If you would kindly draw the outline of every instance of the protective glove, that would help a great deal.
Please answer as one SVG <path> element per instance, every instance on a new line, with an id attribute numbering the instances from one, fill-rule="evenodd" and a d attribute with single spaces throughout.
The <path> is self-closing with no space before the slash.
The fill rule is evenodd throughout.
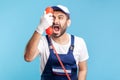
<path id="1" fill-rule="evenodd" d="M 43 34 L 43 33 L 45 30 L 46 29 L 50 26 L 52 26 L 53 22 L 53 14 L 51 13 L 47 13 L 47 15 L 45 11 L 44 14 L 41 18 L 40 20 L 40 24 L 38 26 L 36 30 L 39 34 Z"/>

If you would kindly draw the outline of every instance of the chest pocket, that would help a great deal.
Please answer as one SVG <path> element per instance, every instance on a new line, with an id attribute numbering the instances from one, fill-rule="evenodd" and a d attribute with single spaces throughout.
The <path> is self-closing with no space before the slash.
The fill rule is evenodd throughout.
<path id="1" fill-rule="evenodd" d="M 65 75 L 66 76 L 65 72 L 61 66 L 52 66 L 52 72 L 56 75 Z M 71 75 L 72 71 L 71 66 L 67 65 L 64 65 L 65 68 L 67 73 L 70 75 Z"/>

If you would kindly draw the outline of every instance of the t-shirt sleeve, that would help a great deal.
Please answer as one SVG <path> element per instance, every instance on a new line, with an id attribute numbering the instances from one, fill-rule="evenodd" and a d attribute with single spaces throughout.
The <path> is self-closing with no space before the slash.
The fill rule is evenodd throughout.
<path id="1" fill-rule="evenodd" d="M 46 39 L 45 36 L 42 36 L 40 40 L 39 39 L 38 47 L 39 53 L 42 54 L 46 45 L 45 44 Z"/>
<path id="2" fill-rule="evenodd" d="M 78 44 L 79 57 L 78 61 L 81 62 L 87 60 L 89 57 L 87 47 L 85 42 L 83 38 L 79 38 L 81 39 L 78 39 L 78 42 L 79 46 Z"/>

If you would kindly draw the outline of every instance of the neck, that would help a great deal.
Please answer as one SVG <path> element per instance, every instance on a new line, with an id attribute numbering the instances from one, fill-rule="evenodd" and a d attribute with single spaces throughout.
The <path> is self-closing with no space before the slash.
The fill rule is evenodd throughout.
<path id="1" fill-rule="evenodd" d="M 68 43 L 69 41 L 69 37 L 67 33 L 64 33 L 63 35 L 58 38 L 52 37 L 53 40 L 57 43 L 64 45 Z"/>

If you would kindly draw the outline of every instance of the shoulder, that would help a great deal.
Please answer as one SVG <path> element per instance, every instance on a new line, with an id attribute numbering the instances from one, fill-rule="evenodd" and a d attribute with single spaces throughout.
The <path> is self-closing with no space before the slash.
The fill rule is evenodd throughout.
<path id="1" fill-rule="evenodd" d="M 85 40 L 81 37 L 77 36 L 74 35 L 74 44 L 76 48 L 81 50 L 82 49 L 86 48 L 86 44 Z"/>
<path id="2" fill-rule="evenodd" d="M 75 40 L 75 43 L 80 43 L 81 44 L 85 43 L 85 40 L 81 37 L 73 35 Z"/>
<path id="3" fill-rule="evenodd" d="M 46 36 L 41 36 L 41 40 L 46 40 Z"/>
<path id="4" fill-rule="evenodd" d="M 74 36 L 74 43 L 78 43 L 82 44 L 83 43 L 84 45 L 85 41 L 82 37 L 71 34 L 67 34 L 70 36 Z"/>
<path id="5" fill-rule="evenodd" d="M 38 47 L 42 47 L 47 44 L 47 41 L 46 36 L 41 36 L 41 38 L 40 38 Z"/>
<path id="6" fill-rule="evenodd" d="M 43 53 L 44 55 L 44 51 L 45 53 L 47 49 L 48 51 L 48 43 L 46 37 L 47 36 L 41 36 L 40 40 L 38 44 L 38 49 L 42 55 Z"/>
<path id="7" fill-rule="evenodd" d="M 44 41 L 46 44 L 47 40 L 46 36 L 41 36 L 40 40 L 43 44 Z"/>

